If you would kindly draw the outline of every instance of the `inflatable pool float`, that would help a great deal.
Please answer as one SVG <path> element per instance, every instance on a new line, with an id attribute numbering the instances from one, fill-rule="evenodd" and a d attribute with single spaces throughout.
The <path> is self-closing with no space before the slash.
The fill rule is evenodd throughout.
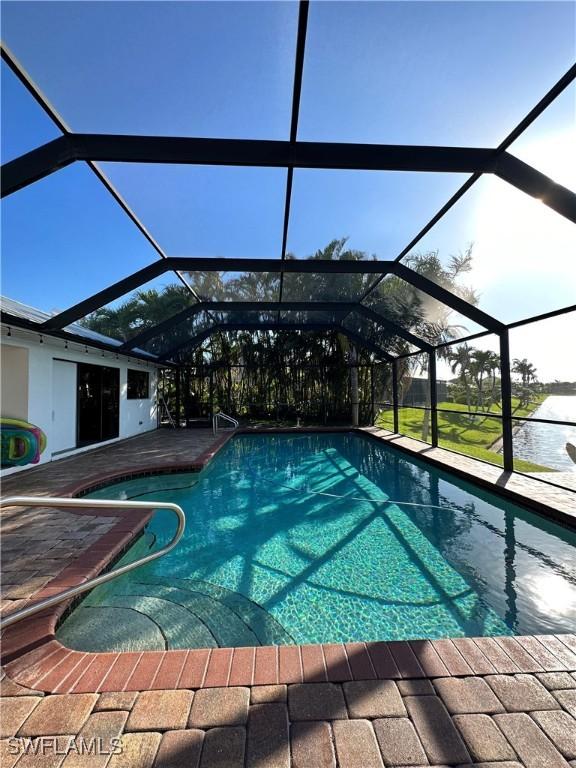
<path id="1" fill-rule="evenodd" d="M 1 451 L 0 456 L 1 468 L 22 466 L 32 463 L 38 463 L 47 443 L 46 435 L 39 427 L 22 420 L 7 418 L 0 418 Z"/>

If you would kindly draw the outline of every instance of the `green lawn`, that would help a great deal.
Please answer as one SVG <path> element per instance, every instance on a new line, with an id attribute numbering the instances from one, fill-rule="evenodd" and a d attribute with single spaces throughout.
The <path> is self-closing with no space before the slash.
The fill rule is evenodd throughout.
<path id="1" fill-rule="evenodd" d="M 438 430 L 439 446 L 451 450 L 497 465 L 503 466 L 503 456 L 490 449 L 490 446 L 501 437 L 501 420 L 478 416 L 471 419 L 468 414 L 466 405 L 444 402 L 440 402 L 437 407 L 463 412 L 462 414 L 438 412 Z M 422 439 L 422 426 L 426 412 L 418 408 L 403 407 L 399 409 L 399 432 L 415 439 Z M 546 396 L 539 396 L 537 400 L 526 407 L 520 408 L 518 399 L 513 398 L 512 402 L 514 416 L 529 416 Z M 514 459 L 515 470 L 526 472 L 555 471 L 552 469 L 520 459 Z M 376 421 L 376 425 L 393 431 L 393 413 L 390 409 L 381 414 Z M 497 404 L 485 412 L 501 415 L 501 409 Z"/>

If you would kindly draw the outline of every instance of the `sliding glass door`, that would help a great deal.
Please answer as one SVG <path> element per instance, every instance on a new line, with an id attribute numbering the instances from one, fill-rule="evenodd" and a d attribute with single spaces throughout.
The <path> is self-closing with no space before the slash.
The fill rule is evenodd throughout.
<path id="1" fill-rule="evenodd" d="M 77 445 L 81 446 L 118 437 L 119 433 L 119 369 L 115 368 L 85 364 L 78 364 L 78 398 L 77 402 L 78 426 Z"/>

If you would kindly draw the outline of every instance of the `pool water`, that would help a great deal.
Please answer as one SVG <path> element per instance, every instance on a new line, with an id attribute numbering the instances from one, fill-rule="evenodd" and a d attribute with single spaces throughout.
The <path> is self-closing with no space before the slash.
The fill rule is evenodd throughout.
<path id="1" fill-rule="evenodd" d="M 148 477 L 112 485 L 90 495 L 95 498 L 173 501 L 184 508 L 188 522 L 183 540 L 171 554 L 92 591 L 59 629 L 58 638 L 70 647 L 86 650 L 124 650 L 409 639 L 574 631 L 576 627 L 576 533 L 369 438 L 350 433 L 235 435 L 202 472 Z M 142 536 L 122 560 L 128 562 L 169 540 L 176 525 L 170 512 L 158 511 Z"/>

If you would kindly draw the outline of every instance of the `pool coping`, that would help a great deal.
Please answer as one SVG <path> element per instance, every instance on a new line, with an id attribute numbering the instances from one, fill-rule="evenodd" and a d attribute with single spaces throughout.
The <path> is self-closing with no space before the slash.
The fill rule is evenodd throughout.
<path id="1" fill-rule="evenodd" d="M 2 638 L 2 662 L 10 679 L 29 688 L 50 693 L 89 693 L 109 691 L 136 691 L 172 688 L 192 688 L 379 679 L 403 679 L 481 674 L 557 671 L 576 671 L 576 634 L 517 636 L 365 642 L 130 652 L 87 653 L 66 648 L 54 637 L 58 623 L 71 604 L 69 600 L 6 629 Z M 342 427 L 315 428 L 243 428 L 221 435 L 207 450 L 192 461 L 156 466 L 143 466 L 95 475 L 65 487 L 58 495 L 67 497 L 80 496 L 110 483 L 155 474 L 169 474 L 202 470 L 235 434 L 314 432 L 354 432 L 386 444 L 402 436 L 375 428 Z M 112 528 L 30 598 L 30 602 L 56 594 L 64 588 L 84 582 L 103 571 L 139 536 L 152 514 L 128 510 Z M 461 467 L 457 469 L 433 456 L 420 454 L 394 441 L 394 447 L 417 458 L 526 505 L 526 497 L 514 490 L 490 482 L 488 478 L 468 474 Z M 530 498 L 531 508 L 547 517 L 556 515 L 573 527 L 576 517 Z M 118 510 L 73 510 L 76 514 L 118 517 Z M 500 476 L 503 470 L 494 466 Z"/>

